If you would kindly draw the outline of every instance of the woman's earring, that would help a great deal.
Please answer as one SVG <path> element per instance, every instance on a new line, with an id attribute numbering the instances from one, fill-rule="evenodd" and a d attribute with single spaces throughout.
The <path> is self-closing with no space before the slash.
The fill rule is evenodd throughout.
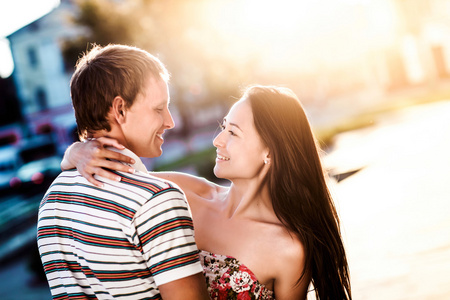
<path id="1" fill-rule="evenodd" d="M 268 160 L 264 160 L 264 164 L 268 164 L 270 162 Z"/>

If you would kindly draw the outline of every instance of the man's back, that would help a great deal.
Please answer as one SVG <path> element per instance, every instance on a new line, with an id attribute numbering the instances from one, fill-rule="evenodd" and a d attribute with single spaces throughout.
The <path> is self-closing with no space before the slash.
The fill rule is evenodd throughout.
<path id="1" fill-rule="evenodd" d="M 67 296 L 72 297 L 83 296 L 107 299 L 113 298 L 130 299 L 160 299 L 158 286 L 202 271 L 198 258 L 198 253 L 194 238 L 192 221 L 184 195 L 177 187 L 168 182 L 163 182 L 143 172 L 138 172 L 132 175 L 120 173 L 121 182 L 106 181 L 104 189 L 89 184 L 75 169 L 61 173 L 44 196 L 39 210 L 38 231 L 38 244 L 42 260 L 54 299 Z"/>

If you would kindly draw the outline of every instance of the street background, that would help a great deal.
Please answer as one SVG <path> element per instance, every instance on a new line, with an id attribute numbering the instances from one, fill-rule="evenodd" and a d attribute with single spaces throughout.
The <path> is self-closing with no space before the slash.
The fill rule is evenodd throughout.
<path id="1" fill-rule="evenodd" d="M 143 160 L 149 170 L 178 170 L 216 180 L 212 172 L 215 152 L 212 142 L 219 123 L 244 87 L 252 83 L 290 87 L 301 99 L 323 152 L 324 165 L 330 176 L 330 185 L 341 220 L 343 237 L 348 254 L 354 299 L 450 299 L 450 206 L 449 195 L 450 90 L 450 0 L 322 0 L 318 1 L 264 0 L 19 0 L 0 2 L 0 299 L 50 299 L 36 247 L 36 222 L 38 205 L 46 189 L 60 171 L 59 164 L 66 147 L 79 138 L 71 102 L 69 83 L 77 58 L 94 44 L 118 43 L 140 47 L 160 58 L 170 71 L 171 110 L 177 127 L 165 134 L 164 156 Z"/>
<path id="2" fill-rule="evenodd" d="M 448 200 L 450 189 L 448 170 L 450 165 L 450 123 L 448 119 L 450 112 L 450 99 L 425 104 L 415 105 L 380 114 L 373 120 L 376 125 L 339 134 L 333 147 L 323 157 L 324 166 L 333 174 L 352 174 L 339 181 L 331 178 L 330 185 L 341 220 L 343 237 L 349 261 L 354 299 L 388 299 L 392 300 L 413 299 L 448 299 L 450 295 L 450 204 Z M 0 299 L 6 300 L 13 299 L 33 300 L 50 299 L 46 282 L 42 282 L 30 266 L 30 257 L 35 257 L 30 249 L 23 252 L 0 270 Z M 27 233 L 32 236 L 36 233 L 32 225 Z M 315 299 L 310 295 L 308 299 Z"/>

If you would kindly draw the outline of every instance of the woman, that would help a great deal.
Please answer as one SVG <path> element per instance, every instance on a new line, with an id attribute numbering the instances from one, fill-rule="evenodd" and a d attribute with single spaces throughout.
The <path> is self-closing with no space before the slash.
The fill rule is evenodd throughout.
<path id="1" fill-rule="evenodd" d="M 221 186 L 195 176 L 173 172 L 151 174 L 177 183 L 184 190 L 192 211 L 196 239 L 212 299 L 305 299 L 309 284 L 313 284 L 317 299 L 351 299 L 351 292 L 348 266 L 339 228 L 339 219 L 327 186 L 314 137 L 301 103 L 293 92 L 286 88 L 259 86 L 249 87 L 240 100 L 233 105 L 222 124 L 222 130 L 213 141 L 217 154 L 214 172 L 217 177 L 231 180 L 231 186 Z M 93 183 L 100 183 L 92 177 L 94 173 L 112 179 L 118 176 L 101 167 L 127 172 L 129 168 L 123 164 L 105 159 L 129 161 L 127 157 L 99 146 L 109 145 L 118 146 L 114 141 L 104 139 L 83 144 L 79 143 L 69 151 L 62 165 L 66 168 L 76 164 L 81 173 Z"/>

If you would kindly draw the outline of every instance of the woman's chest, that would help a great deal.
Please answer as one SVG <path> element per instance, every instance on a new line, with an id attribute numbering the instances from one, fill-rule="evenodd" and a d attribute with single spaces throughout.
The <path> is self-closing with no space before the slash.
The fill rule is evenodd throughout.
<path id="1" fill-rule="evenodd" d="M 257 279 L 269 289 L 273 289 L 273 282 L 276 272 L 276 259 L 274 259 L 272 249 L 272 244 L 264 226 L 260 226 L 251 222 L 230 220 L 226 220 L 213 214 L 196 219 L 195 229 L 196 241 L 199 249 L 218 254 L 226 255 L 236 258 L 244 265 L 253 272 Z"/>

